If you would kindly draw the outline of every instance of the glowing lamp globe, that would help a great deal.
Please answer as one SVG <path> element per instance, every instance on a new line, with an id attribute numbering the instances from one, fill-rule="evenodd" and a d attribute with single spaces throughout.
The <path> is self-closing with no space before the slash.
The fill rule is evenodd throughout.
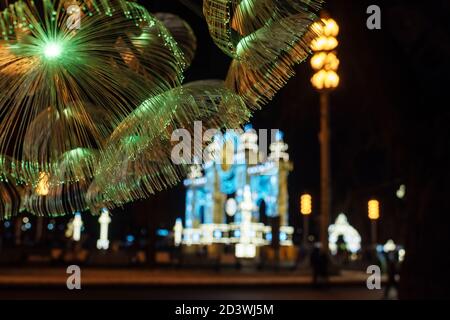
<path id="1" fill-rule="evenodd" d="M 327 19 L 322 19 L 323 24 L 324 22 L 323 33 L 324 35 L 330 37 L 337 37 L 339 33 L 339 27 L 337 23 L 334 19 L 329 18 Z"/>
<path id="2" fill-rule="evenodd" d="M 327 53 L 323 52 L 321 52 L 313 55 L 310 62 L 313 69 L 316 70 L 320 70 L 324 67 L 327 56 Z"/>
<path id="3" fill-rule="evenodd" d="M 312 196 L 308 194 L 305 194 L 301 196 L 301 202 L 300 200 L 301 211 L 302 215 L 311 215 L 312 211 Z"/>
<path id="4" fill-rule="evenodd" d="M 311 80 L 311 82 L 314 87 L 315 88 L 319 90 L 325 90 L 334 89 L 338 87 L 340 82 L 340 79 L 338 74 L 334 71 L 330 70 L 330 71 L 321 70 L 315 74 L 314 75 Z"/>
<path id="5" fill-rule="evenodd" d="M 370 200 L 368 204 L 368 215 L 370 220 L 377 220 L 380 218 L 380 214 L 379 211 L 380 205 L 379 201 L 375 200 Z"/>

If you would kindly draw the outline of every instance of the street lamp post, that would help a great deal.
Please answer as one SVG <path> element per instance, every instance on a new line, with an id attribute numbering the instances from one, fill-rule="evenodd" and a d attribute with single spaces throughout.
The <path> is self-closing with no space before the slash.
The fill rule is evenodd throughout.
<path id="1" fill-rule="evenodd" d="M 300 210 L 303 217 L 303 226 L 304 230 L 303 235 L 303 243 L 305 247 L 306 247 L 308 243 L 309 229 L 309 217 L 312 213 L 312 196 L 309 194 L 304 194 L 301 196 L 300 203 Z"/>
<path id="2" fill-rule="evenodd" d="M 375 249 L 377 244 L 377 231 L 378 233 L 377 226 L 377 221 L 379 220 L 380 216 L 380 206 L 379 201 L 375 200 L 370 200 L 368 203 L 368 216 L 371 221 L 371 240 L 373 248 Z"/>
<path id="3" fill-rule="evenodd" d="M 332 18 L 324 17 L 320 22 L 316 22 L 312 27 L 318 36 L 312 41 L 311 46 L 314 54 L 311 60 L 311 65 L 315 73 L 311 80 L 312 85 L 320 93 L 320 132 L 319 136 L 321 160 L 320 163 L 321 202 L 320 209 L 320 240 L 323 250 L 328 251 L 328 227 L 330 222 L 331 208 L 331 176 L 330 153 L 330 120 L 329 93 L 338 87 L 340 79 L 337 73 L 339 62 L 335 51 L 338 45 L 337 35 L 339 34 L 339 26 Z"/>

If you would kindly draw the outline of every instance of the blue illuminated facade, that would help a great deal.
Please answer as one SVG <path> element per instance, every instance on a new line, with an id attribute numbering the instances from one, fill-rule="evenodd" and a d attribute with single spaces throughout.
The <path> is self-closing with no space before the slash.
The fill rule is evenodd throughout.
<path id="1" fill-rule="evenodd" d="M 223 135 L 216 136 L 213 143 L 208 147 L 207 153 L 208 157 L 203 166 L 197 165 L 192 166 L 190 176 L 184 182 L 187 189 L 186 196 L 185 221 L 183 228 L 183 243 L 188 245 L 217 243 L 236 244 L 242 241 L 241 234 L 252 235 L 246 241 L 255 246 L 260 246 L 271 244 L 271 226 L 266 222 L 273 218 L 279 217 L 281 227 L 280 240 L 282 245 L 292 245 L 292 238 L 293 228 L 288 226 L 288 196 L 287 179 L 292 167 L 287 151 L 288 147 L 283 141 L 283 137 L 280 132 L 270 135 L 275 137 L 270 145 L 270 150 L 265 155 L 261 152 L 257 132 L 248 126 L 244 133 L 230 131 Z"/>

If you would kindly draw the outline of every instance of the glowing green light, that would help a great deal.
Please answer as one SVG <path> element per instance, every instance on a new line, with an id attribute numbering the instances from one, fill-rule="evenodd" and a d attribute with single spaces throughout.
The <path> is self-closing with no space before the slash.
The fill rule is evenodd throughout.
<path id="1" fill-rule="evenodd" d="M 61 45 L 57 43 L 52 42 L 47 44 L 46 44 L 44 48 L 44 53 L 45 57 L 49 59 L 53 59 L 57 58 L 61 55 L 62 51 L 62 49 Z"/>

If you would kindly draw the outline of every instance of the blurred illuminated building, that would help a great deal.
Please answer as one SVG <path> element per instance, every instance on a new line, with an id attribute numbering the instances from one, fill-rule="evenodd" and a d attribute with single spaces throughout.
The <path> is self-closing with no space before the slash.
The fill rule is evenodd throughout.
<path id="1" fill-rule="evenodd" d="M 214 142 L 206 149 L 206 158 L 203 166 L 197 165 L 192 166 L 189 178 L 183 182 L 187 189 L 185 220 L 184 226 L 178 221 L 174 229 L 176 245 L 182 245 L 184 250 L 193 252 L 206 245 L 209 257 L 220 253 L 224 246 L 231 248 L 236 258 L 256 258 L 260 256 L 262 249 L 273 245 L 280 248 L 281 257 L 288 257 L 293 247 L 292 237 L 294 229 L 288 225 L 288 174 L 293 169 L 287 152 L 288 146 L 284 143 L 282 133 L 277 130 L 267 157 L 262 153 L 258 144 L 258 134 L 249 126 L 243 134 L 232 131 L 215 137 Z M 279 237 L 279 241 L 273 238 L 276 233 Z"/>
<path id="2" fill-rule="evenodd" d="M 347 218 L 345 214 L 341 213 L 337 218 L 334 224 L 329 226 L 328 231 L 329 236 L 328 239 L 330 252 L 334 255 L 338 252 L 338 240 L 341 236 L 345 243 L 347 248 L 350 253 L 354 254 L 358 253 L 361 249 L 361 237 L 358 231 L 354 227 L 350 225 Z"/>

